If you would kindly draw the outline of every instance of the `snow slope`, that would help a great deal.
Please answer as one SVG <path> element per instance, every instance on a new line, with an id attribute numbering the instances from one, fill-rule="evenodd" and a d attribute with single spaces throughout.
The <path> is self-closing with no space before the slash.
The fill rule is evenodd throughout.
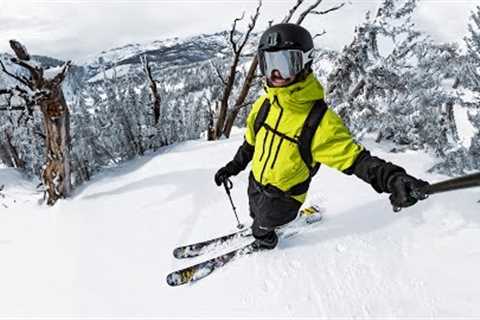
<path id="1" fill-rule="evenodd" d="M 325 220 L 312 231 L 281 242 L 276 250 L 242 258 L 194 285 L 172 288 L 166 284 L 165 277 L 171 270 L 188 265 L 189 261 L 176 261 L 170 252 L 176 245 L 220 235 L 233 230 L 236 224 L 225 194 L 213 184 L 215 169 L 228 161 L 241 143 L 242 135 L 238 132 L 232 139 L 215 142 L 193 141 L 166 148 L 157 153 L 125 164 L 98 176 L 78 190 L 74 196 L 51 208 L 38 205 L 34 185 L 12 169 L 0 168 L 0 185 L 5 183 L 4 198 L 0 197 L 0 313 L 4 318 L 33 316 L 51 319 L 70 316 L 95 317 L 199 317 L 203 318 L 248 317 L 292 318 L 299 317 L 439 317 L 480 316 L 480 278 L 477 273 L 480 262 L 480 238 L 479 189 L 437 195 L 410 209 L 394 214 L 385 195 L 378 195 L 362 181 L 325 168 L 321 169 L 312 186 L 308 202 L 318 203 L 325 208 Z M 366 145 L 376 154 L 407 167 L 410 172 L 430 181 L 437 181 L 445 178 L 425 173 L 434 160 L 422 153 L 414 152 L 391 154 L 387 145 L 379 146 L 367 139 Z M 233 195 L 242 221 L 249 222 L 246 191 L 247 173 L 234 178 Z"/>

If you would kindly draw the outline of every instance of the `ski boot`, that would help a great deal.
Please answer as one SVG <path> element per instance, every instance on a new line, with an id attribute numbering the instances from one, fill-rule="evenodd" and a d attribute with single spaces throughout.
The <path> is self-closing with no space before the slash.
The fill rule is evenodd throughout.
<path id="1" fill-rule="evenodd" d="M 274 249 L 277 246 L 278 242 L 278 237 L 275 231 L 271 231 L 266 234 L 267 235 L 263 235 L 260 237 L 255 237 L 255 240 L 252 245 L 255 249 L 270 250 Z"/>

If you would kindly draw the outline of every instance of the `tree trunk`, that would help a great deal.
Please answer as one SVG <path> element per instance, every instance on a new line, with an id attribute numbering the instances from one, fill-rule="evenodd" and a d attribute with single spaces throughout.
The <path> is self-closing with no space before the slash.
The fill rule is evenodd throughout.
<path id="1" fill-rule="evenodd" d="M 152 72 L 150 67 L 146 56 L 145 56 L 141 58 L 141 59 L 148 82 L 152 97 L 152 105 L 154 117 L 154 124 L 157 125 L 159 121 L 160 117 L 161 99 L 156 81 L 153 79 Z"/>
<path id="2" fill-rule="evenodd" d="M 226 121 L 224 130 L 224 134 L 226 138 L 229 138 L 231 133 L 232 128 L 236 118 L 241 109 L 242 108 L 236 107 L 229 113 L 229 114 Z"/>
<path id="3" fill-rule="evenodd" d="M 7 155 L 10 157 L 10 162 L 12 167 L 19 168 L 24 168 L 25 164 L 25 163 L 20 157 L 15 147 L 11 142 L 11 136 L 6 129 L 4 133 L 6 138 L 4 148 L 6 148 Z"/>
<path id="4" fill-rule="evenodd" d="M 364 87 L 366 83 L 364 79 L 363 78 L 360 82 L 359 81 L 349 95 L 349 101 L 353 101 L 360 93 L 361 91 Z"/>
<path id="5" fill-rule="evenodd" d="M 58 199 L 66 197 L 70 194 L 72 188 L 71 181 L 70 154 L 70 129 L 69 125 L 70 119 L 70 115 L 61 89 L 52 92 L 49 98 L 44 101 L 41 106 L 43 113 L 43 121 L 46 138 L 45 142 L 46 146 L 46 161 L 44 169 L 42 173 L 42 179 L 48 195 L 47 202 L 48 205 L 53 205 Z"/>
<path id="6" fill-rule="evenodd" d="M 234 60 L 230 68 L 229 75 L 228 74 L 227 82 L 224 89 L 220 106 L 220 109 L 216 124 L 215 131 L 216 139 L 219 139 L 222 135 L 228 108 L 228 102 L 231 92 L 232 92 L 235 79 L 236 69 L 239 62 L 239 56 L 235 54 Z"/>
<path id="7" fill-rule="evenodd" d="M 30 73 L 30 77 L 18 76 L 8 71 L 0 60 L 0 65 L 5 73 L 27 87 L 31 91 L 31 95 L 22 89 L 26 105 L 34 106 L 38 105 L 42 114 L 45 134 L 46 157 L 46 161 L 42 169 L 41 177 L 47 196 L 47 204 L 52 205 L 60 198 L 68 196 L 72 190 L 70 152 L 71 145 L 70 128 L 70 116 L 61 85 L 71 64 L 71 61 L 66 62 L 61 69 L 59 73 L 52 77 L 45 78 L 43 68 L 35 64 L 28 63 L 30 56 L 25 47 L 17 41 L 11 40 L 10 45 L 17 58 L 12 58 L 11 62 L 21 67 Z M 15 152 L 11 154 L 13 162 L 20 162 L 15 159 Z M 9 140 L 7 133 L 7 143 Z"/>
<path id="8" fill-rule="evenodd" d="M 11 157 L 9 151 L 8 153 L 8 148 L 5 143 L 0 143 L 0 161 L 6 165 L 8 167 L 14 167 L 14 165 Z"/>
<path id="9" fill-rule="evenodd" d="M 245 80 L 242 87 L 240 94 L 237 99 L 233 110 L 229 115 L 225 125 L 224 131 L 224 135 L 228 138 L 230 137 L 232 127 L 237 116 L 242 107 L 244 107 L 246 97 L 247 97 L 253 81 L 255 78 L 256 71 L 258 64 L 258 58 L 259 57 L 255 56 L 251 64 Z"/>

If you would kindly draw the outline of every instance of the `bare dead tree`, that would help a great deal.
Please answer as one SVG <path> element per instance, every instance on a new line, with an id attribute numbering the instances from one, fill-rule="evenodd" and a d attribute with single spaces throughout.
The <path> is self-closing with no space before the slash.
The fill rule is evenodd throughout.
<path id="1" fill-rule="evenodd" d="M 1 65 L 3 72 L 27 87 L 31 91 L 29 92 L 23 89 L 18 90 L 22 93 L 27 105 L 31 107 L 38 106 L 43 116 L 43 123 L 45 132 L 46 160 L 41 176 L 47 198 L 47 205 L 54 205 L 58 199 L 66 197 L 70 194 L 72 188 L 71 179 L 71 173 L 70 152 L 71 148 L 70 125 L 70 114 L 65 99 L 61 85 L 71 64 L 71 61 L 66 62 L 55 75 L 45 76 L 44 69 L 30 62 L 29 64 L 30 56 L 25 47 L 19 42 L 14 40 L 10 40 L 10 45 L 16 56 L 10 60 L 11 62 L 25 69 L 29 72 L 29 77 L 16 75 L 8 71 L 2 62 Z"/>
<path id="2" fill-rule="evenodd" d="M 144 72 L 147 78 L 148 83 L 150 88 L 152 100 L 152 106 L 154 117 L 154 124 L 157 125 L 159 121 L 160 117 L 161 99 L 158 88 L 157 83 L 153 78 L 151 68 L 147 59 L 146 55 L 145 55 L 140 58 L 141 60 L 142 65 L 144 69 Z"/>
<path id="3" fill-rule="evenodd" d="M 230 135 L 235 120 L 242 108 L 249 105 L 249 103 L 244 103 L 252 86 L 252 84 L 256 77 L 256 72 L 258 65 L 258 56 L 255 55 L 250 65 L 245 81 L 244 81 L 239 95 L 233 107 L 228 116 L 223 133 L 228 138 Z M 342 3 L 327 10 L 323 11 L 316 11 L 315 9 L 321 4 L 322 0 L 317 0 L 317 1 L 300 14 L 296 22 L 299 26 L 309 14 L 320 15 L 324 15 L 337 10 L 343 7 L 346 3 Z M 301 5 L 303 4 L 304 0 L 297 0 L 295 4 L 288 12 L 282 21 L 282 23 L 289 23 L 291 19 Z M 315 37 L 322 36 L 327 32 L 323 30 L 323 32 L 314 36 Z M 269 20 L 269 26 L 273 25 L 273 20 Z"/>
<path id="4" fill-rule="evenodd" d="M 247 32 L 243 36 L 236 40 L 234 38 L 238 22 L 244 19 L 244 14 L 239 18 L 234 19 L 229 39 L 234 56 L 229 69 L 228 75 L 224 82 L 225 83 L 219 110 L 217 121 L 215 127 L 215 138 L 217 139 L 222 136 L 229 103 L 229 99 L 232 92 L 237 72 L 237 68 L 240 61 L 241 54 L 256 24 L 258 18 L 260 14 L 260 10 L 263 2 L 260 0 L 259 1 L 255 14 L 251 18 L 247 28 Z"/>

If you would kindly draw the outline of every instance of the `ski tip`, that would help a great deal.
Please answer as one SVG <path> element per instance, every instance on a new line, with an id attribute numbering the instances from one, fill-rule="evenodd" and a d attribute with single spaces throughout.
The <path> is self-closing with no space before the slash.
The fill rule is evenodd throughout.
<path id="1" fill-rule="evenodd" d="M 173 253 L 173 256 L 177 259 L 184 259 L 188 257 L 190 257 L 184 253 L 186 251 L 181 248 L 175 248 L 172 253 Z"/>
<path id="2" fill-rule="evenodd" d="M 172 287 L 178 286 L 179 285 L 183 283 L 179 283 L 179 279 L 177 279 L 174 275 L 170 274 L 168 276 L 167 274 L 166 280 L 167 284 Z"/>
<path id="3" fill-rule="evenodd" d="M 190 270 L 186 269 L 188 270 L 184 270 L 176 271 L 171 273 L 166 277 L 166 281 L 169 286 L 173 287 L 185 284 L 190 282 L 193 281 L 194 272 Z"/>
<path id="4" fill-rule="evenodd" d="M 207 263 L 202 263 L 199 265 L 194 266 L 181 270 L 173 272 L 168 275 L 166 279 L 168 285 L 172 287 L 178 286 L 186 284 L 191 284 L 207 276 L 214 271 L 215 268 L 211 266 Z"/>
<path id="5" fill-rule="evenodd" d="M 187 246 L 185 247 L 178 247 L 173 250 L 173 256 L 177 259 L 184 259 L 193 258 L 198 256 L 202 254 L 202 251 L 200 250 L 195 250 Z"/>

